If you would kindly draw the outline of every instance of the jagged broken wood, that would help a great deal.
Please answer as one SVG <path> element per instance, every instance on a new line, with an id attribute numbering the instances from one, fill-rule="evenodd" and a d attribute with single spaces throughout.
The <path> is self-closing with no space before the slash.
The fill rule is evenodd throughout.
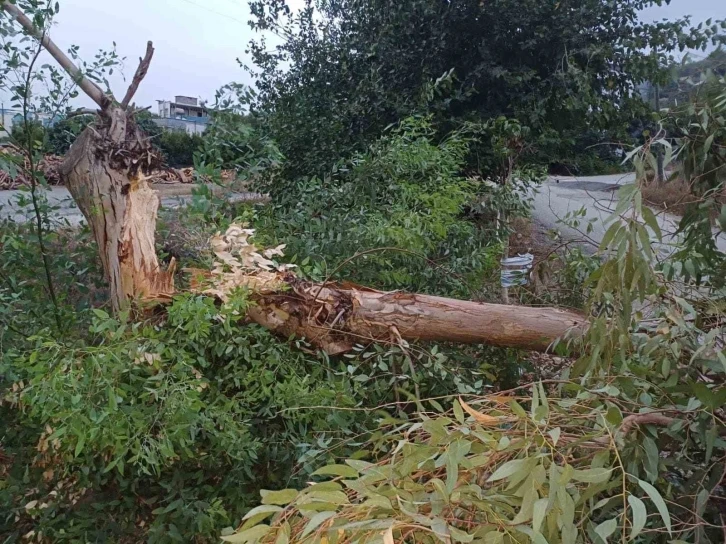
<path id="1" fill-rule="evenodd" d="M 349 283 L 313 283 L 302 280 L 294 275 L 291 265 L 277 264 L 272 258 L 281 254 L 284 246 L 260 251 L 251 241 L 254 231 L 233 224 L 225 234 L 219 234 L 212 239 L 212 246 L 217 259 L 211 271 L 193 270 L 192 288 L 227 301 L 238 289 L 245 289 L 254 303 L 248 310 L 248 318 L 282 336 L 303 338 L 330 354 L 338 354 L 351 350 L 356 344 L 413 340 L 482 344 L 545 351 L 558 339 L 582 335 L 586 326 L 586 317 L 573 311 L 543 307 L 529 307 L 482 303 L 426 295 L 397 292 L 383 292 Z"/>
<path id="2" fill-rule="evenodd" d="M 547 307 L 538 308 L 474 302 L 426 295 L 397 292 L 380 292 L 356 286 L 321 285 L 303 282 L 291 275 L 286 275 L 279 292 L 253 294 L 254 305 L 248 310 L 249 317 L 259 324 L 283 336 L 303 337 L 329 354 L 338 354 L 351 350 L 355 344 L 394 341 L 398 336 L 409 341 L 416 340 L 490 345 L 540 351 L 546 351 L 558 339 L 582 334 L 586 321 L 582 315 L 570 311 Z"/>

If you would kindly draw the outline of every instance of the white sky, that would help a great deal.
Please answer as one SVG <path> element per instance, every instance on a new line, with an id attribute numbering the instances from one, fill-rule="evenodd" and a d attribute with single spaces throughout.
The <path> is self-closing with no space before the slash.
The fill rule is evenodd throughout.
<path id="1" fill-rule="evenodd" d="M 148 74 L 137 93 L 135 101 L 140 105 L 156 107 L 156 99 L 170 99 L 177 94 L 212 99 L 216 89 L 231 81 L 249 83 L 249 76 L 237 65 L 236 58 L 246 60 L 244 52 L 247 44 L 254 34 L 247 24 L 250 17 L 247 0 L 60 0 L 61 8 L 51 36 L 63 50 L 72 44 L 79 45 L 81 56 L 90 59 L 99 48 L 109 48 L 115 40 L 119 55 L 126 58 L 124 73 L 127 79 L 131 78 L 148 39 L 154 41 L 155 55 Z M 643 14 L 643 19 L 654 20 L 692 15 L 694 23 L 710 18 L 726 18 L 726 0 L 672 0 L 671 5 L 651 8 Z M 110 84 L 117 98 L 123 97 L 128 83 L 114 74 Z M 79 98 L 77 106 L 93 106 L 89 99 Z M 302 0 L 292 0 L 291 5 L 298 6 L 302 4 Z"/>

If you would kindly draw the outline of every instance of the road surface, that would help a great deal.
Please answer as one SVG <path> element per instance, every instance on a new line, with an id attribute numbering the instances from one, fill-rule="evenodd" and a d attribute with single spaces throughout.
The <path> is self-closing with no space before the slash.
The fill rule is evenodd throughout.
<path id="1" fill-rule="evenodd" d="M 76 226 L 86 221 L 65 187 L 51 187 L 42 191 L 46 197 L 51 210 L 49 217 L 52 222 L 60 226 Z M 34 221 L 35 218 L 28 191 L 14 190 L 0 190 L 0 221 L 7 219 L 16 222 L 23 222 Z M 153 186 L 161 192 L 161 208 L 175 208 L 190 202 L 193 185 L 169 184 L 167 185 Z M 242 192 L 229 194 L 225 196 L 230 202 L 251 201 L 265 201 L 266 196 L 255 193 Z"/>
<path id="2" fill-rule="evenodd" d="M 635 173 L 585 177 L 551 176 L 543 183 L 534 194 L 533 209 L 533 219 L 540 229 L 558 231 L 564 240 L 579 240 L 585 250 L 593 253 L 602 240 L 609 225 L 605 222 L 617 205 L 617 191 L 621 185 L 635 182 Z M 672 249 L 674 237 L 680 217 L 658 210 L 654 210 L 660 227 L 663 233 L 663 240 L 659 247 L 661 253 L 668 254 Z M 583 208 L 587 211 L 585 217 L 579 217 L 580 224 L 578 228 L 573 228 L 559 222 L 569 215 Z M 717 248 L 726 252 L 726 236 L 715 231 Z M 593 219 L 591 232 L 587 232 L 588 219 Z"/>
<path id="3" fill-rule="evenodd" d="M 51 220 L 59 225 L 76 226 L 85 221 L 83 216 L 65 187 L 52 187 L 42 190 L 52 211 L 48 214 Z M 34 214 L 31 202 L 31 196 L 29 191 L 11 190 L 1 190 L 0 195 L 0 220 L 7 219 L 17 222 L 26 222 L 34 220 Z M 176 207 L 190 198 L 186 195 L 163 197 L 161 203 L 162 207 Z"/>
<path id="4" fill-rule="evenodd" d="M 592 253 L 602 240 L 608 226 L 606 222 L 617 202 L 617 191 L 620 185 L 631 183 L 636 179 L 633 173 L 615 175 L 582 177 L 549 177 L 533 194 L 533 219 L 539 230 L 550 231 L 559 231 L 564 241 L 579 240 L 584 249 Z M 52 209 L 50 219 L 60 225 L 76 226 L 85 220 L 65 187 L 53 187 L 44 192 Z M 29 204 L 30 194 L 26 191 L 0 191 L 0 220 L 29 221 L 34 219 L 32 208 Z M 173 208 L 190 201 L 191 185 L 161 186 L 162 193 L 161 204 L 163 208 Z M 660 247 L 663 253 L 668 253 L 673 241 L 673 234 L 680 218 L 658 210 L 654 210 L 665 239 Z M 587 216 L 580 218 L 580 227 L 575 228 L 562 224 L 561 220 L 566 219 L 568 214 L 576 212 L 584 207 Z M 234 193 L 230 198 L 234 200 L 244 200 L 257 196 L 252 193 Z M 726 253 L 726 235 L 720 234 L 717 238 L 717 247 Z M 589 219 L 593 219 L 591 233 L 586 231 Z M 25 199 L 25 205 L 20 205 L 17 199 Z"/>

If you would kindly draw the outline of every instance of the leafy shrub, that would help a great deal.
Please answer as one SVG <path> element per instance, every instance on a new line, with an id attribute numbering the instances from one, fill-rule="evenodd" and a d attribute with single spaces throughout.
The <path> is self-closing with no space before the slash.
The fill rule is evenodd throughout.
<path id="1" fill-rule="evenodd" d="M 491 238 L 464 217 L 464 207 L 475 199 L 478 184 L 460 175 L 470 141 L 463 133 L 453 133 L 439 144 L 433 143 L 433 131 L 427 118 L 409 118 L 383 136 L 365 153 L 359 154 L 337 168 L 329 177 L 300 179 L 292 186 L 282 180 L 270 186 L 274 203 L 259 211 L 255 224 L 262 235 L 270 238 L 269 246 L 280 241 L 288 244 L 287 254 L 296 255 L 303 265 L 321 256 L 325 261 L 306 271 L 322 280 L 332 274 L 381 288 L 471 295 L 471 290 L 481 286 L 483 277 L 492 270 L 498 248 L 490 245 Z"/>
<path id="2" fill-rule="evenodd" d="M 48 131 L 48 152 L 58 155 L 65 155 L 73 143 L 80 134 L 90 123 L 94 121 L 94 114 L 78 116 L 56 122 Z"/>
<path id="3" fill-rule="evenodd" d="M 156 141 L 159 148 L 164 155 L 165 163 L 172 167 L 179 168 L 192 166 L 194 163 L 194 154 L 203 144 L 203 140 L 202 136 L 195 134 L 191 135 L 182 131 L 164 131 Z"/>
<path id="4" fill-rule="evenodd" d="M 668 275 L 653 248 L 662 235 L 654 214 L 643 207 L 639 185 L 622 186 L 617 207 L 601 247 L 607 260 L 591 276 L 591 318 L 585 338 L 573 341 L 581 356 L 554 381 L 520 386 L 507 392 L 479 397 L 473 407 L 460 399 L 448 413 L 432 402 L 435 413 L 420 408 L 416 419 L 391 422 L 356 455 L 320 468 L 313 475 L 328 480 L 282 491 L 261 491 L 262 505 L 250 511 L 236 533 L 222 537 L 228 542 L 248 543 L 332 541 L 489 542 L 720 542 L 723 538 L 723 477 L 726 472 L 723 409 L 726 398 L 722 311 L 713 309 L 714 299 L 720 306 L 724 293 L 713 288 L 703 300 L 704 288 L 677 269 Z M 644 179 L 644 163 L 653 159 L 642 151 L 634 160 L 640 181 Z M 666 277 L 679 280 L 679 294 L 694 301 L 672 295 Z M 648 320 L 643 322 L 641 310 L 648 303 Z M 633 214 L 621 214 L 632 205 Z M 666 263 L 673 271 L 678 262 Z"/>
<path id="5" fill-rule="evenodd" d="M 276 144 L 268 135 L 261 131 L 255 118 L 248 113 L 247 109 L 254 95 L 252 89 L 243 85 L 232 83 L 224 86 L 216 92 L 214 106 L 211 112 L 211 121 L 204 134 L 204 139 L 197 162 L 201 165 L 216 168 L 232 169 L 249 179 L 255 179 L 263 175 L 268 178 L 274 174 L 284 160 Z"/>
<path id="6" fill-rule="evenodd" d="M 701 194 L 709 190 L 722 188 L 726 182 L 726 112 L 726 78 L 712 76 L 705 81 L 702 89 L 682 111 L 676 113 L 677 135 L 681 139 L 679 155 L 682 161 L 682 175 L 687 182 L 693 183 L 697 192 Z"/>
<path id="7" fill-rule="evenodd" d="M 41 122 L 31 120 L 26 124 L 22 122 L 18 122 L 13 125 L 10 135 L 10 141 L 16 145 L 24 149 L 46 149 L 48 134 Z"/>
<path id="8" fill-rule="evenodd" d="M 477 391 L 497 380 L 499 351 L 473 346 L 465 350 L 371 346 L 334 360 L 312 353 L 304 342 L 284 343 L 261 328 L 242 323 L 247 302 L 243 294 L 222 308 L 207 297 L 181 295 L 165 310 L 166 318 L 134 323 L 123 316 L 115 320 L 101 310 L 83 310 L 96 299 L 89 292 L 74 312 L 65 294 L 73 282 L 89 283 L 82 267 L 97 259 L 89 241 L 69 253 L 68 237 L 48 235 L 54 251 L 67 252 L 68 261 L 52 252 L 51 266 L 59 296 L 65 330 L 56 331 L 37 270 L 40 265 L 32 234 L 25 228 L 7 224 L 2 229 L 3 271 L 10 280 L 0 288 L 0 316 L 17 330 L 0 332 L 0 419 L 0 503 L 7 505 L 0 517 L 0 535 L 13 541 L 32 531 L 51 541 L 178 542 L 214 542 L 221 527 L 237 524 L 255 499 L 259 489 L 301 485 L 310 473 L 334 454 L 352 455 L 386 415 L 374 407 L 389 405 L 390 413 L 405 418 L 416 406 L 416 395 L 436 396 Z M 87 232 L 75 233 L 79 240 L 91 240 Z"/>

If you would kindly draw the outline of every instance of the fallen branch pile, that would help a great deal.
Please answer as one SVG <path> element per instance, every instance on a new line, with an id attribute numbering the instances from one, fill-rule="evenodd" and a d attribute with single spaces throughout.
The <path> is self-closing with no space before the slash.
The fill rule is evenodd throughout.
<path id="1" fill-rule="evenodd" d="M 145 180 L 150 183 L 165 184 L 173 184 L 177 183 L 190 184 L 199 181 L 206 183 L 212 182 L 203 175 L 200 180 L 195 178 L 195 171 L 193 167 L 179 169 L 169 168 L 160 168 L 151 172 Z M 57 155 L 47 154 L 38 164 L 38 170 L 45 178 L 48 184 L 54 186 L 64 185 L 59 172 L 59 168 L 65 158 Z M 18 169 L 17 175 L 13 176 L 7 171 L 0 170 L 0 190 L 12 190 L 30 186 L 30 182 L 24 172 L 30 171 L 30 163 L 24 159 L 22 168 Z M 0 151 L 0 154 L 12 155 L 12 162 L 18 163 L 22 154 L 20 150 L 13 145 L 4 150 Z M 236 175 L 233 170 L 223 170 L 221 174 L 222 184 L 227 185 L 235 180 Z"/>
<path id="2" fill-rule="evenodd" d="M 59 172 L 59 168 L 64 159 L 62 156 L 54 155 L 46 155 L 37 166 L 38 170 L 42 174 L 49 185 L 60 185 L 61 181 Z M 7 172 L 0 169 L 0 190 L 4 190 L 17 189 L 21 187 L 30 185 L 29 178 L 22 172 L 30 170 L 30 162 L 24 157 L 22 167 L 18 169 L 18 174 L 14 177 Z M 22 152 L 14 146 L 10 146 L 0 151 L 0 159 L 4 159 L 11 163 L 18 164 L 23 156 Z"/>

